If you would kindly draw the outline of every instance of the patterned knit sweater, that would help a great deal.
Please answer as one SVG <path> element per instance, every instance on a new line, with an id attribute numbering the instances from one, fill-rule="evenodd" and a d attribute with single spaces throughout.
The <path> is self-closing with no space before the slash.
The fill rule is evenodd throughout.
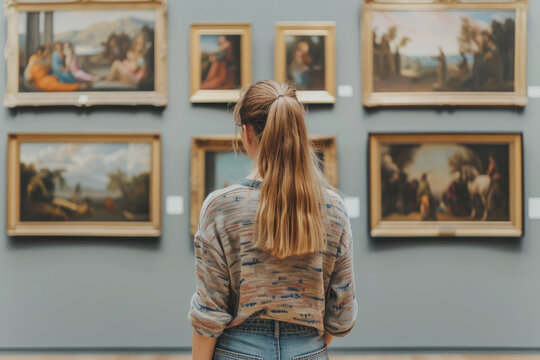
<path id="1" fill-rule="evenodd" d="M 253 239 L 253 226 L 258 204 L 260 182 L 244 179 L 238 184 L 211 193 L 204 202 L 197 232 L 194 239 L 195 255 L 196 291 L 191 300 L 189 318 L 194 329 L 203 336 L 218 337 L 225 328 L 237 326 L 250 316 L 258 318 L 270 319 L 316 327 L 321 337 L 324 331 L 334 336 L 345 336 L 353 327 L 357 312 L 357 305 L 354 293 L 352 237 L 349 221 L 341 198 L 332 191 L 326 191 L 326 228 L 327 250 L 312 254 L 278 259 L 256 248 Z"/>

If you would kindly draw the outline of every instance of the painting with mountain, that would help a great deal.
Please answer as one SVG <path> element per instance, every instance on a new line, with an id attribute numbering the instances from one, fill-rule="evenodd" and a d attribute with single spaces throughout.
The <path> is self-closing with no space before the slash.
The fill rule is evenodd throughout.
<path id="1" fill-rule="evenodd" d="M 155 25 L 156 11 L 143 10 L 61 11 L 21 12 L 18 19 L 19 33 L 19 92 L 60 92 L 85 91 L 155 91 Z"/>

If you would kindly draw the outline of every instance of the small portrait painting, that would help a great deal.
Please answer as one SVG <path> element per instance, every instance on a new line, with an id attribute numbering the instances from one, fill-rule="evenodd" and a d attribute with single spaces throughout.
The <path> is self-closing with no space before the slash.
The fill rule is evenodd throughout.
<path id="1" fill-rule="evenodd" d="M 247 88 L 251 83 L 251 24 L 204 24 L 193 24 L 191 28 L 190 47 L 191 88 L 190 101 L 194 103 L 218 103 L 223 102 L 227 103 L 239 101 L 241 88 Z"/>
<path id="2" fill-rule="evenodd" d="M 239 89 L 241 86 L 241 35 L 201 35 L 201 89 L 208 90 L 220 90 Z"/>
<path id="3" fill-rule="evenodd" d="M 286 37 L 287 55 L 287 79 L 299 90 L 325 90 L 325 40 L 324 36 L 297 36 L 291 35 Z"/>
<path id="4" fill-rule="evenodd" d="M 297 97 L 303 103 L 335 103 L 335 90 L 335 23 L 331 22 L 280 22 L 276 24 L 275 49 L 275 77 L 277 81 L 291 83 L 297 90 Z"/>

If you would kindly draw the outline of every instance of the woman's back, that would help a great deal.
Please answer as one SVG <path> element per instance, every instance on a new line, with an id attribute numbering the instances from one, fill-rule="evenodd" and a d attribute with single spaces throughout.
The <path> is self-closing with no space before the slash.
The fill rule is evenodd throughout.
<path id="1" fill-rule="evenodd" d="M 219 336 L 226 327 L 234 327 L 250 317 L 275 320 L 315 327 L 321 336 L 326 332 L 335 336 L 343 336 L 352 328 L 356 315 L 356 306 L 352 268 L 352 241 L 349 223 L 341 198 L 332 191 L 327 191 L 325 198 L 326 215 L 324 220 L 327 245 L 327 249 L 316 253 L 279 259 L 258 249 L 253 242 L 253 226 L 258 206 L 260 182 L 246 179 L 240 183 L 212 193 L 203 206 L 198 232 L 195 237 L 195 246 L 197 274 L 197 292 L 192 298 L 190 320 L 197 331 L 207 336 Z"/>
<path id="2" fill-rule="evenodd" d="M 235 124 L 242 128 L 241 137 L 245 151 L 253 159 L 254 167 L 247 179 L 238 184 L 210 194 L 203 205 L 195 242 L 197 290 L 192 299 L 190 313 L 190 320 L 194 328 L 193 354 L 199 359 L 225 359 L 295 358 L 326 359 L 326 346 L 334 336 L 344 336 L 352 329 L 356 315 L 352 261 L 352 237 L 349 223 L 341 198 L 331 190 L 319 166 L 319 160 L 310 143 L 304 118 L 304 109 L 296 96 L 296 91 L 288 85 L 270 81 L 260 81 L 249 88 L 235 107 Z"/>

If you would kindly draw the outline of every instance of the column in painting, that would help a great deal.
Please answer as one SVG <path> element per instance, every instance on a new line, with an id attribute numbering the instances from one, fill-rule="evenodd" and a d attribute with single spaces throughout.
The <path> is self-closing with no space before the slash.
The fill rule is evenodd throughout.
<path id="1" fill-rule="evenodd" d="M 43 39 L 43 43 L 53 43 L 54 39 L 53 34 L 53 12 L 45 12 L 44 17 L 44 26 Z"/>
<path id="2" fill-rule="evenodd" d="M 34 54 L 36 50 L 40 44 L 40 38 L 39 25 L 40 21 L 39 16 L 39 12 L 28 12 L 26 18 L 27 16 L 26 27 L 26 32 L 25 45 L 26 55 L 24 59 L 24 66 L 26 66 L 26 62 L 29 57 Z"/>

